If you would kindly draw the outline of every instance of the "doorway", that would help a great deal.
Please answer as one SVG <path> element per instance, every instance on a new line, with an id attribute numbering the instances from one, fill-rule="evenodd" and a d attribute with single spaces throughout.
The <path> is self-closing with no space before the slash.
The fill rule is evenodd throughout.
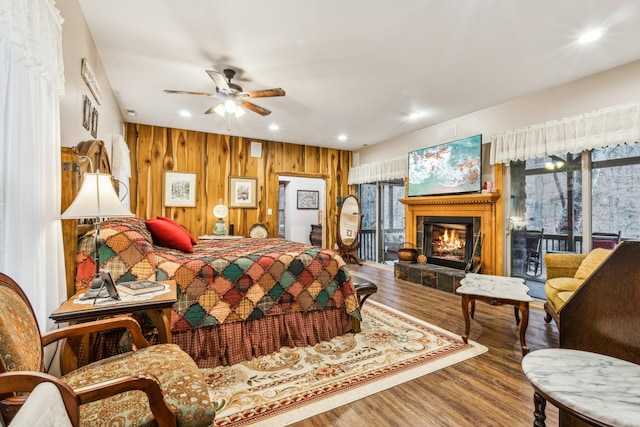
<path id="1" fill-rule="evenodd" d="M 311 244 L 311 229 L 320 230 L 322 235 L 322 247 L 326 246 L 326 239 L 323 227 L 325 208 L 326 180 L 321 178 L 311 178 L 295 176 L 279 176 L 278 221 L 278 228 L 280 237 L 293 241 L 307 244 Z"/>

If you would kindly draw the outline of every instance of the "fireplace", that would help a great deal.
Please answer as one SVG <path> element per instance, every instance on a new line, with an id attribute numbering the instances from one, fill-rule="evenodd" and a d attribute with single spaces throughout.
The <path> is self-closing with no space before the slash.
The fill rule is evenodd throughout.
<path id="1" fill-rule="evenodd" d="M 464 270 L 471 259 L 473 253 L 474 239 L 474 217 L 464 217 L 428 216 L 422 218 L 423 226 L 423 249 L 422 253 L 426 255 L 429 263 Z"/>

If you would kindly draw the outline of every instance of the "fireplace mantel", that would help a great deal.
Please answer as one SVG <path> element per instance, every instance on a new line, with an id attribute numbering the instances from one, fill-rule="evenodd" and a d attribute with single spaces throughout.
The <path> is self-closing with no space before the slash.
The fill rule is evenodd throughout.
<path id="1" fill-rule="evenodd" d="M 401 198 L 400 202 L 405 205 L 406 230 L 406 240 L 416 245 L 417 229 L 417 218 L 424 216 L 458 216 L 481 217 L 482 247 L 481 253 L 482 267 L 482 272 L 486 274 L 503 275 L 503 241 L 502 224 L 504 224 L 503 202 L 499 192 L 493 193 L 478 193 L 458 195 Z"/>

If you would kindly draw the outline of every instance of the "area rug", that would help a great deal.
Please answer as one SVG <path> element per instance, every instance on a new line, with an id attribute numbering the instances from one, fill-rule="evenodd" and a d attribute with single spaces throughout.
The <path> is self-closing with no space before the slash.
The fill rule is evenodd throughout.
<path id="1" fill-rule="evenodd" d="M 340 406 L 483 353 L 488 349 L 475 342 L 464 343 L 459 336 L 376 302 L 369 300 L 362 308 L 362 332 L 355 334 L 350 333 L 316 345 L 302 348 L 282 348 L 279 352 L 234 365 L 203 369 L 209 388 L 210 397 L 217 410 L 215 426 L 283 426 Z"/>

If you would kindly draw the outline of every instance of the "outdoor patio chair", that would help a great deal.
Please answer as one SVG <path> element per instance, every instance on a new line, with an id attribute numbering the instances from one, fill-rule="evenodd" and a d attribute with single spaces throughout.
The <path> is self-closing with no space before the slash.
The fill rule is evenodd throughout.
<path id="1" fill-rule="evenodd" d="M 525 236 L 526 257 L 524 265 L 524 273 L 530 276 L 539 276 L 542 272 L 542 265 L 541 246 L 544 229 L 540 230 L 525 230 Z"/>
<path id="2" fill-rule="evenodd" d="M 616 233 L 592 232 L 592 249 L 598 248 L 611 249 L 615 248 L 620 241 L 621 231 Z"/>

